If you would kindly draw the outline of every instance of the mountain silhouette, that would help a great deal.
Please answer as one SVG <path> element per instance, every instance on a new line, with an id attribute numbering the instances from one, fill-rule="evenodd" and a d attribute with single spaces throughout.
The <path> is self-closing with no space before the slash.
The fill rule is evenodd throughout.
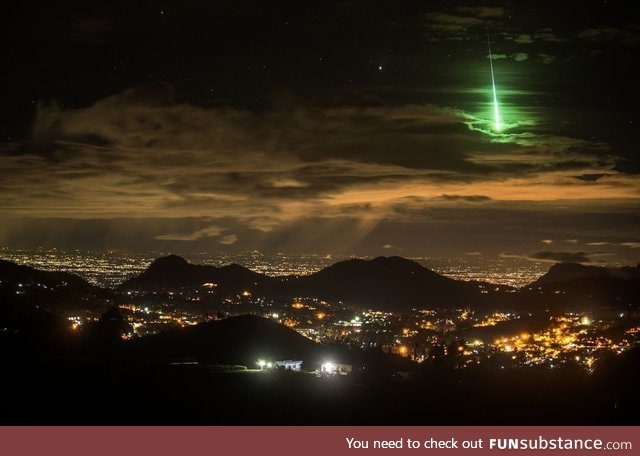
<path id="1" fill-rule="evenodd" d="M 45 271 L 4 260 L 0 260 L 0 292 L 2 296 L 0 304 L 19 306 L 31 306 L 44 309 L 57 314 L 67 311 L 80 311 L 91 310 L 100 311 L 107 308 L 113 299 L 112 291 L 92 285 L 77 275 L 60 271 Z"/>
<path id="2" fill-rule="evenodd" d="M 640 301 L 640 267 L 628 267 L 612 268 L 571 263 L 560 263 L 552 266 L 547 273 L 526 287 L 527 290 L 538 290 L 557 294 L 553 300 L 558 301 L 562 304 L 570 304 L 575 308 L 587 308 L 595 305 L 600 306 L 615 307 L 623 309 L 637 308 Z"/>
<path id="3" fill-rule="evenodd" d="M 35 285 L 39 284 L 51 288 L 67 288 L 85 292 L 94 292 L 100 290 L 99 287 L 94 286 L 75 274 L 59 271 L 43 271 L 29 266 L 19 265 L 10 261 L 0 259 L 0 281 L 15 284 Z"/>
<path id="4" fill-rule="evenodd" d="M 531 287 L 543 287 L 560 284 L 576 280 L 593 279 L 609 279 L 636 280 L 640 279 L 640 267 L 628 267 L 612 268 L 574 263 L 559 263 L 551 266 L 548 272 L 528 286 Z"/>
<path id="5" fill-rule="evenodd" d="M 337 263 L 311 275 L 300 277 L 290 283 L 291 289 L 301 295 L 316 296 L 326 299 L 340 300 L 369 308 L 397 311 L 436 306 L 462 305 L 478 294 L 477 283 L 459 281 L 442 276 L 413 261 L 399 257 L 379 257 L 372 260 L 353 259 Z"/>
<path id="6" fill-rule="evenodd" d="M 397 311 L 436 306 L 459 306 L 466 305 L 479 296 L 479 285 L 486 285 L 493 290 L 497 286 L 475 282 L 459 281 L 442 276 L 413 261 L 399 257 L 379 257 L 371 260 L 353 259 L 340 262 L 309 275 L 276 278 L 253 272 L 237 264 L 221 267 L 190 264 L 181 257 L 172 255 L 155 260 L 140 276 L 128 280 L 120 286 L 119 290 L 150 290 L 198 287 L 205 283 L 215 283 L 217 292 L 237 293 L 248 291 L 254 294 L 287 297 L 304 296 L 343 301 L 366 308 Z"/>
<path id="7" fill-rule="evenodd" d="M 279 281 L 265 275 L 254 272 L 242 266 L 235 264 L 219 267 L 208 265 L 197 265 L 189 263 L 183 258 L 175 255 L 170 255 L 156 260 L 140 275 L 124 282 L 118 288 L 122 291 L 170 289 L 199 287 L 206 283 L 213 283 L 220 292 L 239 293 L 246 291 L 254 293 L 268 293 Z"/>
<path id="8" fill-rule="evenodd" d="M 317 360 L 321 353 L 321 346 L 283 325 L 272 320 L 247 314 L 204 323 L 191 327 L 171 330 L 132 341 L 127 349 L 128 355 L 145 359 L 196 359 L 210 363 L 242 363 L 254 368 L 258 359 L 274 361 L 289 359 L 312 361 Z"/>

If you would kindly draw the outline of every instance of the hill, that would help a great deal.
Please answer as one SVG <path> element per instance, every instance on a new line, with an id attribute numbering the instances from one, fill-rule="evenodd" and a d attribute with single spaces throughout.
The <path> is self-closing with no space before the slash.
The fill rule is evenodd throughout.
<path id="1" fill-rule="evenodd" d="M 536 281 L 528 286 L 533 288 L 542 287 L 546 287 L 550 285 L 561 284 L 576 280 L 587 279 L 608 279 L 631 280 L 640 280 L 640 267 L 628 267 L 612 268 L 574 263 L 558 263 L 550 267 L 549 271 Z"/>
<path id="2" fill-rule="evenodd" d="M 613 307 L 623 309 L 637 309 L 640 302 L 640 268 L 634 267 L 611 268 L 570 263 L 560 263 L 552 266 L 547 273 L 525 288 L 530 291 L 550 294 L 555 297 L 546 300 L 557 301 L 564 305 L 570 305 L 574 308 L 588 308 L 594 306 Z"/>
<path id="3" fill-rule="evenodd" d="M 45 309 L 56 314 L 74 311 L 82 312 L 88 310 L 102 311 L 108 307 L 114 295 L 111 291 L 92 285 L 77 275 L 59 271 L 45 271 L 4 260 L 0 260 L 0 292 L 3 296 L 0 305 L 27 305 Z"/>
<path id="4" fill-rule="evenodd" d="M 214 284 L 220 292 L 240 293 L 247 290 L 253 293 L 266 293 L 277 287 L 278 281 L 265 275 L 254 272 L 242 266 L 236 264 L 220 267 L 191 264 L 181 257 L 174 255 L 170 255 L 156 260 L 140 275 L 124 282 L 117 288 L 121 291 L 146 290 L 175 289 L 199 287 L 206 283 Z"/>
<path id="5" fill-rule="evenodd" d="M 369 308 L 397 311 L 437 306 L 467 305 L 471 300 L 479 295 L 477 283 L 457 281 L 440 275 L 413 261 L 398 257 L 379 257 L 372 260 L 353 259 L 337 263 L 309 276 L 300 277 L 290 283 L 290 288 L 298 294 L 343 301 Z"/>
<path id="6" fill-rule="evenodd" d="M 144 359 L 196 359 L 210 363 L 244 364 L 255 368 L 257 359 L 274 360 L 292 359 L 310 361 L 319 361 L 322 350 L 321 346 L 283 325 L 272 320 L 252 315 L 243 315 L 205 323 L 191 327 L 172 330 L 132 341 L 128 345 L 126 355 Z"/>
<path id="7" fill-rule="evenodd" d="M 483 283 L 459 281 L 444 277 L 410 260 L 399 257 L 379 257 L 372 260 L 355 259 L 343 261 L 306 276 L 291 276 L 283 278 L 276 278 L 257 273 L 236 264 L 223 267 L 190 264 L 181 257 L 173 255 L 155 260 L 139 277 L 127 280 L 118 288 L 123 291 L 192 288 L 201 286 L 205 283 L 213 283 L 219 293 L 238 294 L 246 290 L 255 295 L 274 297 L 285 297 L 304 296 L 339 301 L 367 308 L 394 311 L 405 311 L 414 308 L 463 306 L 470 305 L 480 297 L 480 287 L 493 291 L 497 286 Z M 509 287 L 497 287 L 504 290 Z"/>
<path id="8" fill-rule="evenodd" d="M 21 284 L 25 286 L 43 286 L 54 289 L 67 288 L 85 292 L 93 292 L 100 291 L 100 288 L 93 286 L 77 275 L 65 272 L 57 271 L 45 271 L 33 268 L 29 266 L 21 265 L 5 260 L 0 259 L 0 282 L 11 284 Z"/>

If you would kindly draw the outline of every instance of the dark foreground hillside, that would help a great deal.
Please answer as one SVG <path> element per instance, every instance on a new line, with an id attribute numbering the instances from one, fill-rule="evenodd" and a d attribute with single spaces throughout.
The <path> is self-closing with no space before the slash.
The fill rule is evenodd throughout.
<path id="1" fill-rule="evenodd" d="M 91 298 L 102 307 L 109 301 L 107 296 L 79 282 L 79 291 L 69 287 L 73 278 L 52 276 L 47 273 L 27 282 L 23 275 L 37 274 L 31 270 L 4 265 L 9 273 L 0 285 L 0 358 L 3 367 L 0 377 L 0 425 L 134 425 L 188 424 L 213 425 L 528 425 L 640 425 L 640 349 L 634 349 L 597 360 L 592 375 L 570 361 L 550 367 L 512 367 L 507 364 L 489 362 L 456 370 L 455 350 L 427 359 L 422 365 L 372 347 L 366 349 L 342 344 L 319 345 L 282 324 L 253 315 L 242 315 L 167 330 L 155 335 L 129 339 L 132 327 L 117 307 L 110 307 L 100 318 L 77 327 L 50 309 L 69 303 L 82 303 Z M 315 371 L 326 361 L 352 366 L 351 375 L 319 376 L 309 372 L 259 371 L 257 360 L 300 360 L 304 370 Z M 583 268 L 555 268 L 554 277 L 585 280 Z M 401 270 L 417 267 L 395 259 L 366 263 L 366 268 L 395 265 Z M 556 295 L 557 279 L 548 284 L 539 285 L 544 292 L 526 291 L 537 298 Z M 539 318 L 517 320 L 519 330 L 534 331 L 526 325 L 540 324 Z M 502 324 L 475 329 L 484 332 L 483 338 L 499 336 L 490 332 L 503 329 Z"/>
<path id="2" fill-rule="evenodd" d="M 158 365 L 48 358 L 5 358 L 0 384 L 3 405 L 0 424 L 65 425 L 185 424 L 218 425 L 375 425 L 380 424 L 405 425 L 589 425 L 640 424 L 638 386 L 640 378 L 637 368 L 640 358 L 636 350 L 604 364 L 593 376 L 574 369 L 454 370 L 437 366 L 421 367 L 413 380 L 402 381 L 378 372 L 348 377 L 320 378 L 309 374 L 286 372 L 245 372 L 225 373 L 203 365 Z"/>

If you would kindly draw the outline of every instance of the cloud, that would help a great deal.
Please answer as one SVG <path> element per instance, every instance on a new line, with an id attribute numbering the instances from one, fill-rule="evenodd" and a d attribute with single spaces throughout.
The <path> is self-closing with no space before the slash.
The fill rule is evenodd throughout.
<path id="1" fill-rule="evenodd" d="M 176 241 L 191 241 L 220 236 L 223 231 L 223 229 L 219 227 L 215 226 L 205 228 L 201 229 L 188 233 L 175 233 L 156 235 L 155 239 L 159 240 Z"/>
<path id="2" fill-rule="evenodd" d="M 518 62 L 520 62 L 528 60 L 528 56 L 529 57 L 527 53 L 520 52 L 511 55 L 511 56 L 509 57 Z"/>
<path id="3" fill-rule="evenodd" d="M 469 225 L 468 215 L 444 216 L 444 209 L 477 210 L 473 224 L 484 218 L 495 218 L 497 208 L 509 205 L 511 211 L 543 204 L 548 211 L 569 206 L 586 210 L 615 202 L 623 214 L 626 210 L 620 201 L 635 201 L 640 187 L 637 177 L 615 170 L 616 158 L 605 145 L 553 134 L 538 127 L 532 132 L 528 126 L 510 126 L 498 135 L 490 129 L 489 121 L 471 112 L 430 105 L 320 106 L 294 99 L 259 113 L 236 109 L 199 107 L 174 101 L 170 86 L 160 85 L 123 91 L 84 108 L 61 108 L 54 104 L 39 104 L 30 141 L 0 150 L 0 207 L 5 220 L 9 217 L 91 220 L 126 218 L 147 218 L 163 229 L 145 231 L 150 239 L 163 243 L 190 241 L 194 246 L 213 241 L 224 247 L 270 241 L 276 245 L 307 242 L 292 234 L 295 225 L 309 233 L 321 226 L 337 236 L 348 227 L 354 235 L 343 242 L 355 244 L 372 235 L 390 217 L 397 223 L 430 223 L 439 216 L 448 230 L 451 222 Z M 196 217 L 198 222 L 161 226 L 157 219 L 182 219 Z M 531 239 L 535 243 L 545 237 L 560 239 L 567 235 L 537 232 Z M 372 245 L 402 245 L 402 240 L 376 239 Z M 314 216 L 317 225 L 297 224 Z M 600 175 L 599 179 L 576 179 L 585 175 Z M 500 219 L 504 226 L 512 224 L 510 216 Z M 527 220 L 540 220 L 540 210 L 535 207 L 536 215 Z M 14 230 L 24 229 L 25 224 L 18 223 Z M 479 247 L 468 245 L 462 253 Z"/>
<path id="4" fill-rule="evenodd" d="M 502 257 L 507 258 L 515 258 L 524 259 L 532 261 L 537 261 L 557 263 L 593 263 L 593 254 L 585 252 L 551 251 L 539 251 L 524 255 L 506 252 L 501 254 Z"/>
<path id="5" fill-rule="evenodd" d="M 541 63 L 546 64 L 550 64 L 554 62 L 556 58 L 555 56 L 543 53 L 539 53 L 541 54 L 538 54 L 538 61 Z"/>
<path id="6" fill-rule="evenodd" d="M 543 239 L 541 242 L 544 244 L 549 245 L 553 244 L 554 241 L 551 239 Z"/>
<path id="7" fill-rule="evenodd" d="M 426 30 L 430 32 L 431 39 L 456 40 L 462 40 L 471 39 L 478 34 L 476 32 L 504 15 L 506 10 L 502 7 L 488 6 L 480 6 L 476 7 L 458 7 L 443 11 L 428 12 L 424 14 L 424 25 Z"/>
<path id="8" fill-rule="evenodd" d="M 98 218 L 65 218 L 4 216 L 0 229 L 0 244 L 17 248 L 54 247 L 66 249 L 123 249 L 139 251 L 152 250 L 162 252 L 192 252 L 213 251 L 240 253 L 255 249 L 265 252 L 308 252 L 353 255 L 384 254 L 383 245 L 400 246 L 411 255 L 437 257 L 461 256 L 468 252 L 481 251 L 487 259 L 504 252 L 537 251 L 541 239 L 563 239 L 569 235 L 589 239 L 608 239 L 613 225 L 620 242 L 636 242 L 639 208 L 638 203 L 625 205 L 607 200 L 586 204 L 582 201 L 487 201 L 482 204 L 407 196 L 394 202 L 382 212 L 373 205 L 338 205 L 330 211 L 320 203 L 297 218 L 285 213 L 246 219 L 240 207 L 236 215 L 223 217 L 197 215 L 177 218 L 160 217 Z M 220 237 L 207 237 L 192 241 L 155 239 L 157 235 L 174 234 L 186 235 L 211 226 L 225 228 Z M 615 263 L 638 264 L 637 249 L 622 247 L 610 247 L 616 254 Z M 238 236 L 235 244 L 225 245 L 218 241 L 229 233 Z"/>
<path id="9" fill-rule="evenodd" d="M 562 42 L 567 41 L 567 39 L 558 37 L 554 31 L 550 28 L 543 28 L 536 31 L 533 35 L 533 39 L 536 41 L 553 42 L 551 43 L 558 42 Z"/>
<path id="10" fill-rule="evenodd" d="M 633 241 L 621 242 L 599 241 L 593 241 L 595 242 L 591 242 L 587 243 L 587 245 L 592 246 L 601 246 L 606 245 L 615 246 L 619 246 L 631 248 L 633 249 L 640 248 L 640 242 Z"/>
<path id="11" fill-rule="evenodd" d="M 591 28 L 585 29 L 577 33 L 576 36 L 579 39 L 591 42 L 608 42 L 619 43 L 632 46 L 638 46 L 640 43 L 640 29 L 636 26 L 632 27 L 624 28 L 611 27 Z"/>
<path id="12" fill-rule="evenodd" d="M 487 6 L 479 6 L 477 7 L 458 7 L 454 9 L 454 11 L 474 17 L 481 18 L 491 18 L 500 17 L 505 15 L 505 7 Z"/>
<path id="13" fill-rule="evenodd" d="M 426 13 L 425 16 L 426 20 L 430 23 L 436 24 L 456 26 L 465 28 L 482 25 L 482 20 L 477 17 L 465 16 L 443 12 L 433 12 L 431 13 Z"/>
<path id="14" fill-rule="evenodd" d="M 219 243 L 225 245 L 232 245 L 236 244 L 238 240 L 238 236 L 235 234 L 228 234 L 230 235 L 225 235 L 220 238 Z"/>
<path id="15" fill-rule="evenodd" d="M 573 176 L 577 179 L 579 179 L 585 181 L 592 182 L 596 181 L 601 178 L 607 176 L 607 174 L 599 173 L 595 174 L 585 174 L 577 176 Z"/>
<path id="16" fill-rule="evenodd" d="M 491 59 L 494 60 L 504 60 L 509 59 L 513 60 L 517 62 L 520 62 L 528 60 L 529 56 L 527 53 L 520 52 L 518 53 L 511 54 L 507 56 L 506 54 L 498 54 L 492 53 L 491 55 Z M 489 55 L 485 56 L 488 60 L 489 56 Z"/>
<path id="17" fill-rule="evenodd" d="M 533 37 L 529 34 L 521 34 L 511 38 L 511 39 L 517 43 L 520 44 L 530 44 L 534 42 L 534 41 Z"/>
<path id="18" fill-rule="evenodd" d="M 444 194 L 440 196 L 440 198 L 447 201 L 462 201 L 474 203 L 490 201 L 491 199 L 490 197 L 483 195 L 452 195 Z"/>

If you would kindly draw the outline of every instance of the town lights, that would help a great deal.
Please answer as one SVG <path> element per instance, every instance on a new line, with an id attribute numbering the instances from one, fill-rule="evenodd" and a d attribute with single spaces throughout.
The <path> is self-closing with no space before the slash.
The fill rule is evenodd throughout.
<path id="1" fill-rule="evenodd" d="M 261 370 L 265 368 L 266 362 L 263 360 L 258 360 L 257 363 Z"/>

